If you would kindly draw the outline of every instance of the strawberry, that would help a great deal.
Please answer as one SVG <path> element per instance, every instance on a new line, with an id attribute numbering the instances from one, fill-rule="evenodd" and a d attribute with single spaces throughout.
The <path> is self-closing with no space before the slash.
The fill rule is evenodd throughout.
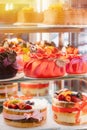
<path id="1" fill-rule="evenodd" d="M 58 98 L 60 101 L 65 101 L 65 96 L 61 94 L 60 95 L 59 93 Z"/>
<path id="2" fill-rule="evenodd" d="M 74 102 L 80 102 L 81 100 L 81 99 L 75 96 L 71 96 L 71 101 Z"/>
<path id="3" fill-rule="evenodd" d="M 8 108 L 15 109 L 15 104 L 8 104 Z"/>
<path id="4" fill-rule="evenodd" d="M 33 107 L 28 104 L 26 104 L 24 108 L 26 110 L 28 110 L 33 109 L 31 108 Z"/>
<path id="5" fill-rule="evenodd" d="M 18 103 L 18 106 L 20 110 L 23 110 L 24 109 L 26 104 L 22 102 Z"/>

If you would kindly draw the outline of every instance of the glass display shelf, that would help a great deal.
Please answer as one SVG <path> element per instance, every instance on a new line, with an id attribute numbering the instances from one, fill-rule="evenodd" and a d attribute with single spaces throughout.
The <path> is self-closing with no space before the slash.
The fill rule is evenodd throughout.
<path id="1" fill-rule="evenodd" d="M 38 32 L 42 33 L 46 32 L 45 33 L 49 32 L 47 33 L 56 32 L 78 32 L 85 31 L 83 30 L 87 28 L 87 25 L 51 25 L 41 24 L 37 23 L 39 24 L 35 23 L 16 23 L 14 24 L 0 24 L 0 31 L 3 33 L 38 33 Z"/>
<path id="2" fill-rule="evenodd" d="M 48 106 L 47 111 L 47 120 L 45 124 L 41 126 L 33 128 L 24 128 L 22 129 L 25 130 L 84 130 L 82 129 L 87 130 L 87 125 L 86 124 L 84 125 L 85 124 L 81 125 L 73 126 L 68 126 L 57 124 L 53 119 L 52 109 L 50 104 L 48 102 L 48 104 L 47 108 Z M 5 129 L 10 130 L 21 130 L 22 128 L 17 128 L 6 125 L 3 118 L 3 114 L 1 112 L 0 117 L 0 130 L 7 130 Z"/>
<path id="3" fill-rule="evenodd" d="M 37 78 L 27 77 L 22 73 L 20 73 L 15 76 L 16 77 L 5 79 L 0 79 L 0 82 L 19 82 L 17 83 L 24 82 L 43 82 L 47 81 L 45 82 L 50 81 L 64 80 L 75 80 L 76 79 L 86 81 L 87 75 L 87 74 L 79 74 L 75 75 L 77 74 L 70 75 L 66 74 L 66 75 L 61 77 L 47 78 Z"/>

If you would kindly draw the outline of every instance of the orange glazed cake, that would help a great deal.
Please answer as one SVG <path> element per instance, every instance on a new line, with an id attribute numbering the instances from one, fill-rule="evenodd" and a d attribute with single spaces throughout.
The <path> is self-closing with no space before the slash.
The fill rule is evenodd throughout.
<path id="1" fill-rule="evenodd" d="M 35 98 L 31 99 L 30 97 L 21 96 L 19 97 L 12 97 L 6 101 L 4 102 L 3 107 L 3 114 L 4 120 L 6 124 L 11 126 L 23 128 L 30 127 L 35 127 L 43 125 L 46 121 L 47 115 L 47 101 L 44 99 L 37 99 L 39 98 L 33 99 Z"/>
<path id="2" fill-rule="evenodd" d="M 62 89 L 62 90 L 55 92 L 54 96 L 52 100 L 52 106 L 53 114 L 53 118 L 55 121 L 56 122 L 59 124 L 70 125 L 74 125 L 87 124 L 87 95 L 83 94 L 85 93 L 76 92 L 66 89 Z"/>

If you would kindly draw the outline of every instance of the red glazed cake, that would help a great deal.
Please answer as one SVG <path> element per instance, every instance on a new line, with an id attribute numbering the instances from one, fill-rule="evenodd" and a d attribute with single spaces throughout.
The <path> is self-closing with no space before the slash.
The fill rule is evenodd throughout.
<path id="1" fill-rule="evenodd" d="M 44 99 L 30 99 L 30 97 L 20 96 L 22 97 L 13 97 L 4 102 L 3 107 L 3 114 L 4 120 L 6 124 L 11 126 L 23 128 L 26 127 L 24 128 L 31 127 L 35 127 L 43 125 L 46 121 L 47 115 L 47 101 Z"/>
<path id="2" fill-rule="evenodd" d="M 87 64 L 86 55 L 82 56 L 83 55 L 73 55 L 69 56 L 68 60 L 69 58 L 69 62 L 70 63 L 66 64 L 66 72 L 69 74 L 83 74 L 87 73 Z"/>
<path id="3" fill-rule="evenodd" d="M 52 47 L 54 48 L 50 50 L 52 51 L 49 51 L 45 50 L 47 51 L 40 49 L 38 49 L 36 53 L 31 53 L 30 55 L 30 59 L 24 66 L 24 70 L 25 76 L 29 77 L 38 78 L 48 78 L 57 77 L 64 76 L 65 72 L 65 66 L 61 66 L 60 60 L 62 56 L 62 54 L 56 49 L 58 48 Z"/>
<path id="4" fill-rule="evenodd" d="M 49 84 L 48 82 L 40 83 L 26 83 L 22 82 L 21 84 L 20 82 L 20 88 L 22 93 L 27 96 L 39 96 L 37 95 L 42 96 L 46 96 L 48 94 Z"/>
<path id="5" fill-rule="evenodd" d="M 54 98 L 53 96 L 52 104 L 53 118 L 55 121 L 56 122 L 59 124 L 70 125 L 74 125 L 87 124 L 87 95 L 83 94 L 83 93 L 71 91 L 67 89 L 63 89 L 55 93 Z"/>

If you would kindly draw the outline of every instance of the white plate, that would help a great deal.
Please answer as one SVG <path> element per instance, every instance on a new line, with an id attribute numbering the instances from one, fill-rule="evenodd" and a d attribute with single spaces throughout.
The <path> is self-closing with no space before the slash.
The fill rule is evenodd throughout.
<path id="1" fill-rule="evenodd" d="M 17 73 L 16 76 L 15 76 L 11 78 L 4 79 L 0 79 L 0 82 L 6 81 L 10 81 L 19 79 L 23 77 L 24 77 L 24 73 Z"/>

